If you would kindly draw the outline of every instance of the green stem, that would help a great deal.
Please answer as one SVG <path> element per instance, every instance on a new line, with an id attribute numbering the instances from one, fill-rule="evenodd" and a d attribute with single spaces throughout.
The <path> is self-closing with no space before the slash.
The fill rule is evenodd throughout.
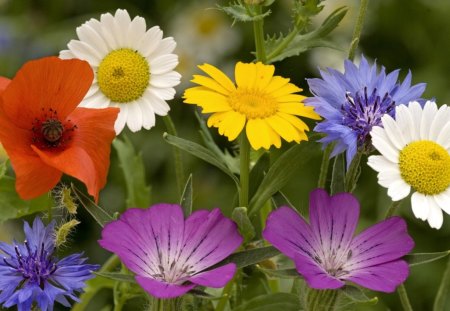
<path id="1" fill-rule="evenodd" d="M 234 277 L 232 280 L 228 282 L 224 289 L 223 288 L 222 296 L 219 301 L 215 310 L 216 311 L 223 311 L 226 309 L 227 303 L 231 295 L 231 291 L 233 287 L 234 279 Z"/>
<path id="2" fill-rule="evenodd" d="M 248 207 L 249 196 L 249 178 L 250 156 L 250 146 L 247 138 L 245 132 L 241 133 L 240 148 L 240 187 L 239 202 L 239 206 L 244 207 Z"/>
<path id="3" fill-rule="evenodd" d="M 361 0 L 361 2 L 358 15 L 355 26 L 349 51 L 348 58 L 350 61 L 354 61 L 355 53 L 359 43 L 362 30 L 365 18 L 369 0 Z"/>
<path id="4" fill-rule="evenodd" d="M 444 310 L 445 306 L 447 306 L 446 301 L 449 295 L 450 281 L 450 258 L 449 256 L 449 260 L 438 290 L 435 300 L 433 308 L 433 311 L 437 311 Z"/>
<path id="5" fill-rule="evenodd" d="M 398 207 L 401 205 L 402 201 L 403 200 L 398 200 L 400 201 L 393 201 L 390 206 L 388 210 L 387 210 L 384 218 L 386 219 L 393 216 L 395 213 Z"/>
<path id="6" fill-rule="evenodd" d="M 319 178 L 318 181 L 318 188 L 322 188 L 325 189 L 326 185 L 326 181 L 328 173 L 330 160 L 330 155 L 332 151 L 333 147 L 333 144 L 328 144 L 324 151 L 324 152 L 321 165 Z"/>
<path id="7" fill-rule="evenodd" d="M 172 147 L 174 153 L 175 171 L 178 191 L 179 197 L 182 194 L 185 180 L 183 164 L 180 150 L 176 147 L 174 147 L 176 146 Z M 168 133 L 174 136 L 178 136 L 175 126 L 169 114 L 163 117 L 163 119 Z"/>
<path id="8" fill-rule="evenodd" d="M 257 61 L 261 61 L 262 63 L 266 63 L 266 55 L 264 43 L 264 31 L 263 27 L 264 23 L 263 19 L 253 21 L 253 27 L 255 40 L 256 54 Z M 261 14 L 263 8 L 259 5 L 255 5 L 255 14 L 257 15 Z"/>
<path id="9" fill-rule="evenodd" d="M 362 156 L 362 152 L 358 151 L 354 157 L 352 161 L 345 177 L 345 191 L 348 192 L 353 192 L 359 177 L 360 164 Z"/>
<path id="10" fill-rule="evenodd" d="M 85 310 L 90 302 L 99 291 L 103 288 L 108 287 L 113 287 L 105 284 L 101 284 L 91 288 L 88 287 L 86 290 L 80 297 L 80 302 L 79 302 L 73 306 L 72 311 L 81 311 Z M 105 263 L 98 272 L 107 272 L 111 271 L 115 268 L 120 264 L 120 260 L 116 255 L 112 255 Z M 88 286 L 89 286 L 90 281 L 88 281 Z M 98 282 L 93 284 L 99 284 Z"/>
<path id="11" fill-rule="evenodd" d="M 400 298 L 401 303 L 403 307 L 404 311 L 413 311 L 411 304 L 408 297 L 406 289 L 403 283 L 397 288 L 397 292 Z M 442 310 L 444 309 L 440 309 L 438 310 Z"/>

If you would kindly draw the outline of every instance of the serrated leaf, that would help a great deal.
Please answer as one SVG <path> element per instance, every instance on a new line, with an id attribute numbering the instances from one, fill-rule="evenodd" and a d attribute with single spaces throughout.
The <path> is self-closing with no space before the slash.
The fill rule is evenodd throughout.
<path id="1" fill-rule="evenodd" d="M 251 216 L 258 212 L 265 202 L 270 199 L 272 195 L 279 191 L 283 187 L 284 187 L 291 178 L 297 171 L 299 167 L 306 164 L 312 156 L 312 153 L 307 150 L 312 148 L 311 147 L 310 143 L 304 142 L 300 144 L 296 144 L 279 157 L 271 167 L 265 176 L 261 184 L 250 202 L 249 216 Z"/>
<path id="2" fill-rule="evenodd" d="M 354 303 L 358 303 L 373 304 L 371 305 L 377 304 L 378 300 L 378 297 L 369 298 L 359 287 L 348 285 L 347 285 L 340 289 L 341 293 L 342 293 Z"/>
<path id="3" fill-rule="evenodd" d="M 193 202 L 193 189 L 192 178 L 192 174 L 190 174 L 186 183 L 180 200 L 180 204 L 183 210 L 184 216 L 187 217 L 192 214 Z"/>
<path id="4" fill-rule="evenodd" d="M 77 199 L 81 204 L 89 213 L 103 229 L 104 225 L 114 220 L 114 218 L 105 210 L 96 204 L 87 196 L 80 191 L 72 184 L 71 188 Z"/>
<path id="5" fill-rule="evenodd" d="M 298 298 L 296 295 L 288 293 L 282 293 L 280 292 L 256 297 L 245 302 L 236 308 L 233 309 L 233 311 L 272 311 L 276 310 L 291 311 L 298 311 L 300 308 L 300 303 Z"/>
<path id="6" fill-rule="evenodd" d="M 189 153 L 194 156 L 207 162 L 215 166 L 221 170 L 229 176 L 235 183 L 239 189 L 239 180 L 229 169 L 224 162 L 219 160 L 217 156 L 210 150 L 194 142 L 171 135 L 167 133 L 164 133 L 163 137 L 168 143 L 177 147 Z"/>
<path id="7" fill-rule="evenodd" d="M 246 22 L 251 22 L 261 20 L 270 15 L 271 11 L 269 10 L 261 14 L 254 15 L 243 6 L 239 4 L 231 4 L 233 5 L 225 6 L 218 6 L 218 8 L 227 14 L 235 20 L 233 21 Z"/>
<path id="8" fill-rule="evenodd" d="M 325 38 L 330 32 L 336 28 L 347 12 L 346 8 L 342 7 L 334 11 L 327 17 L 320 27 L 313 31 L 306 34 L 297 34 L 292 38 L 289 34 L 285 37 L 281 35 L 277 37 L 272 37 L 265 41 L 265 45 L 267 56 L 267 62 L 271 63 L 282 60 L 289 57 L 296 56 L 313 48 L 323 47 L 340 50 L 340 47 L 331 41 Z M 285 43 L 288 39 L 290 40 L 287 46 L 280 50 L 279 46 Z M 299 31 L 294 28 L 293 32 Z"/>
<path id="9" fill-rule="evenodd" d="M 127 192 L 126 207 L 136 207 L 145 208 L 150 205 L 150 188 L 146 182 L 145 177 L 145 168 L 141 152 L 137 153 L 134 148 L 132 143 L 125 135 L 123 140 L 116 139 L 113 141 L 113 145 L 118 154 L 119 164 L 124 174 Z"/>
<path id="10" fill-rule="evenodd" d="M 0 221 L 4 221 L 10 219 L 14 219 L 35 213 L 48 210 L 53 204 L 51 196 L 47 193 L 33 200 L 22 200 L 17 193 L 15 189 L 15 178 L 6 175 L 3 175 L 0 179 Z M 6 163 L 4 167 L 6 172 Z"/>
<path id="11" fill-rule="evenodd" d="M 406 255 L 405 258 L 408 263 L 410 267 L 415 266 L 416 266 L 428 263 L 438 260 L 447 256 L 450 255 L 450 250 L 442 252 L 426 253 L 414 253 Z"/>
<path id="12" fill-rule="evenodd" d="M 265 247 L 257 248 L 243 251 L 237 252 L 231 255 L 219 263 L 215 265 L 215 267 L 222 266 L 229 263 L 235 263 L 238 268 L 242 268 L 251 265 L 256 264 L 260 262 L 273 257 L 280 254 L 280 251 L 272 246 Z"/>
<path id="13" fill-rule="evenodd" d="M 255 229 L 252 224 L 247 214 L 247 208 L 245 207 L 237 207 L 233 210 L 232 215 L 232 219 L 237 223 L 240 234 L 244 237 L 244 243 L 251 241 L 255 236 Z"/>
<path id="14" fill-rule="evenodd" d="M 136 281 L 133 275 L 125 274 L 117 272 L 93 272 L 94 274 L 105 278 L 110 279 L 115 281 L 132 283 L 136 283 Z"/>
<path id="15" fill-rule="evenodd" d="M 331 186 L 331 193 L 332 195 L 337 193 L 344 192 L 345 190 L 345 158 L 344 153 L 341 153 L 336 156 L 334 160 L 333 168 L 332 173 L 332 178 L 330 188 Z"/>
<path id="16" fill-rule="evenodd" d="M 269 276 L 273 277 L 284 278 L 296 278 L 300 277 L 300 275 L 298 271 L 294 268 L 286 269 L 268 269 L 260 267 L 258 267 L 259 269 L 260 270 Z"/>

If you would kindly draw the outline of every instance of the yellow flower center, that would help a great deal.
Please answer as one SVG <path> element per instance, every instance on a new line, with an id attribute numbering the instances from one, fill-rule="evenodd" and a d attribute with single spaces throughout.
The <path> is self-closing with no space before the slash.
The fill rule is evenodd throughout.
<path id="1" fill-rule="evenodd" d="M 221 16 L 218 15 L 220 14 L 208 13 L 202 12 L 202 14 L 198 14 L 195 19 L 196 23 L 195 22 L 196 28 L 197 30 L 200 35 L 208 36 L 216 32 L 220 25 L 221 20 Z"/>
<path id="2" fill-rule="evenodd" d="M 137 52 L 128 48 L 122 48 L 110 52 L 100 63 L 97 74 L 97 78 L 100 89 L 106 97 L 115 102 L 124 103 L 134 101 L 142 96 L 149 83 L 150 77 L 150 72 L 149 65 L 146 59 Z"/>
<path id="3" fill-rule="evenodd" d="M 241 113 L 245 115 L 249 119 L 266 118 L 272 116 L 276 113 L 278 108 L 277 101 L 271 96 L 259 90 L 251 89 L 244 89 L 240 88 L 242 89 L 238 89 L 229 96 L 229 104 L 233 110 Z"/>
<path id="4" fill-rule="evenodd" d="M 418 192 L 427 195 L 433 195 L 438 194 L 446 190 L 450 184 L 450 155 L 442 146 L 432 141 L 424 140 L 419 140 L 411 143 L 405 146 L 400 153 L 399 165 L 402 178 Z"/>

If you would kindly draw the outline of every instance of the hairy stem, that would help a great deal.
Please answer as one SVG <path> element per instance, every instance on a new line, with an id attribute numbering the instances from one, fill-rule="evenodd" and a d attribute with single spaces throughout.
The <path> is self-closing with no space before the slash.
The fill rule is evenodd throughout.
<path id="1" fill-rule="evenodd" d="M 172 148 L 174 156 L 175 170 L 176 178 L 177 183 L 178 195 L 181 196 L 183 189 L 185 180 L 184 169 L 180 150 L 176 147 L 172 147 Z M 178 136 L 177 133 L 175 126 L 170 116 L 171 115 L 168 115 L 163 117 L 164 122 L 168 133 L 174 136 Z"/>
<path id="2" fill-rule="evenodd" d="M 350 61 L 354 61 L 355 53 L 359 43 L 362 30 L 365 18 L 369 0 L 361 0 L 361 2 L 358 15 L 355 26 L 349 51 L 348 58 Z"/>

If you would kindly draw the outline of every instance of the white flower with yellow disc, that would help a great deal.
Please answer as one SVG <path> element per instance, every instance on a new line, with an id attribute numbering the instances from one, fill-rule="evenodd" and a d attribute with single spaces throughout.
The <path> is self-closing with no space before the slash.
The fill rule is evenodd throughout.
<path id="1" fill-rule="evenodd" d="M 383 128 L 376 126 L 371 130 L 372 143 L 382 156 L 369 156 L 368 165 L 378 172 L 378 181 L 380 185 L 388 189 L 388 194 L 394 201 L 398 201 L 408 196 L 412 189 L 411 204 L 414 215 L 418 218 L 428 222 L 431 227 L 438 229 L 443 225 L 443 211 L 450 215 L 450 108 L 445 105 L 438 108 L 435 102 L 427 101 L 423 108 L 416 102 L 411 102 L 409 106 L 401 105 L 396 107 L 395 120 L 387 114 L 382 117 Z"/>
<path id="2" fill-rule="evenodd" d="M 91 66 L 95 74 L 94 82 L 80 106 L 93 108 L 120 107 L 120 112 L 115 125 L 115 130 L 118 135 L 122 131 L 126 124 L 132 132 L 136 132 L 142 128 L 149 129 L 155 125 L 155 115 L 166 116 L 170 108 L 166 101 L 174 98 L 175 92 L 174 86 L 180 83 L 180 74 L 174 71 L 178 63 L 178 56 L 172 53 L 176 46 L 175 42 L 172 37 L 163 38 L 163 33 L 157 25 L 147 30 L 144 18 L 137 16 L 132 20 L 126 10 L 118 9 L 114 16 L 109 13 L 101 15 L 100 20 L 91 19 L 76 29 L 79 40 L 71 40 L 68 44 L 69 50 L 60 51 L 60 58 L 64 59 L 77 58 L 87 61 Z"/>

